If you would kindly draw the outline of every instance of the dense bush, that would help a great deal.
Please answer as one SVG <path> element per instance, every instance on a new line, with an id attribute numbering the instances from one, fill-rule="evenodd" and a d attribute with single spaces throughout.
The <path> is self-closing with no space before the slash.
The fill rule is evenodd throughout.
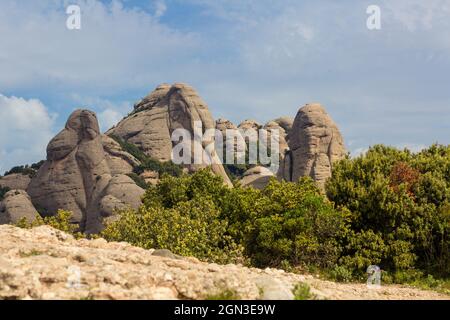
<path id="1" fill-rule="evenodd" d="M 221 178 L 213 177 L 209 172 L 201 171 L 191 176 L 184 176 L 177 178 L 165 175 L 157 186 L 150 186 L 143 199 L 144 205 L 137 211 L 130 210 L 122 213 L 119 220 L 108 225 L 101 235 L 109 240 L 120 241 L 126 241 L 138 246 L 146 248 L 168 249 L 177 254 L 196 257 L 203 260 L 218 262 L 242 261 L 242 249 L 227 232 L 228 222 L 221 218 L 221 213 L 217 204 L 226 189 L 223 185 Z M 219 196 L 214 200 L 213 195 Z"/>
<path id="2" fill-rule="evenodd" d="M 279 182 L 274 180 L 262 191 L 260 200 L 263 204 L 255 219 L 246 248 L 254 264 L 258 266 L 279 266 L 287 262 L 292 266 L 305 265 L 312 265 L 322 267 L 329 267 L 335 264 L 340 255 L 340 239 L 347 233 L 346 220 L 350 213 L 344 210 L 336 210 L 330 202 L 323 196 L 310 178 L 303 178 L 297 183 Z"/>
<path id="3" fill-rule="evenodd" d="M 328 197 L 338 205 L 345 206 L 352 212 L 351 223 L 351 231 L 347 237 L 341 263 L 353 270 L 363 271 L 369 264 L 376 264 L 384 269 L 393 272 L 418 269 L 447 276 L 450 271 L 450 147 L 435 145 L 416 154 L 379 145 L 372 148 L 364 155 L 354 159 L 346 159 L 334 166 L 332 178 L 328 182 L 326 187 Z"/>
<path id="4" fill-rule="evenodd" d="M 254 265 L 263 266 L 279 266 L 282 262 L 294 265 L 303 264 L 329 265 L 336 261 L 340 253 L 338 239 L 345 231 L 345 212 L 334 210 L 332 204 L 324 198 L 309 178 L 302 179 L 299 183 L 292 183 L 273 181 L 262 191 L 241 187 L 229 188 L 224 185 L 222 178 L 214 175 L 208 170 L 201 170 L 194 174 L 178 177 L 164 176 L 157 186 L 149 186 L 143 199 L 144 205 L 137 211 L 128 211 L 122 214 L 119 220 L 107 226 L 102 235 L 109 240 L 126 241 L 145 248 L 162 248 L 171 250 L 176 254 L 193 255 L 201 259 L 218 262 L 242 260 L 242 254 L 251 259 Z"/>

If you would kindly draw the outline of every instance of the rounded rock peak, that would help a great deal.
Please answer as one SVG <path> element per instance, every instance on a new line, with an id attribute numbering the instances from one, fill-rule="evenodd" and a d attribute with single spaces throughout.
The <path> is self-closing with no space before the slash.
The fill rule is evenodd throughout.
<path id="1" fill-rule="evenodd" d="M 196 90 L 193 87 L 186 83 L 181 82 L 177 82 L 172 85 L 173 88 L 180 89 L 187 89 Z"/>
<path id="2" fill-rule="evenodd" d="M 163 83 L 159 85 L 144 98 L 142 100 L 135 104 L 134 109 L 139 109 L 153 106 L 155 105 L 165 97 L 169 91 L 171 87 L 171 85 L 166 83 Z"/>
<path id="3" fill-rule="evenodd" d="M 78 132 L 84 131 L 90 134 L 95 136 L 100 134 L 100 131 L 98 122 L 97 117 L 95 113 L 89 110 L 85 109 L 78 109 L 73 112 L 69 117 L 66 124 L 66 128 L 74 130 Z"/>
<path id="4" fill-rule="evenodd" d="M 177 93 L 186 98 L 197 101 L 199 103 L 204 104 L 195 88 L 185 83 L 174 83 L 169 90 L 167 95 L 169 96 L 175 93 Z"/>
<path id="5" fill-rule="evenodd" d="M 227 119 L 223 118 L 220 118 L 216 120 L 216 128 L 220 130 L 233 129 L 237 129 L 237 128 L 232 122 Z"/>
<path id="6" fill-rule="evenodd" d="M 273 120 L 273 121 L 277 123 L 287 132 L 289 132 L 292 128 L 294 120 L 294 118 L 289 116 L 284 116 Z"/>
<path id="7" fill-rule="evenodd" d="M 278 123 L 274 121 L 270 121 L 268 122 L 264 125 L 265 130 L 266 129 L 277 128 L 282 128 L 282 126 Z"/>
<path id="8" fill-rule="evenodd" d="M 246 119 L 238 125 L 238 128 L 243 129 L 251 129 L 249 128 L 255 129 L 259 129 L 262 127 L 260 123 L 253 119 Z"/>
<path id="9" fill-rule="evenodd" d="M 300 108 L 299 112 L 312 112 L 327 113 L 325 108 L 322 104 L 315 102 L 313 103 L 308 103 L 304 106 Z"/>

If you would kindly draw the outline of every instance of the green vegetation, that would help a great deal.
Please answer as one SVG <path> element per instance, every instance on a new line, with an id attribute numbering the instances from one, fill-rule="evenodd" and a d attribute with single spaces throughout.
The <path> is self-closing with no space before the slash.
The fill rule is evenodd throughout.
<path id="1" fill-rule="evenodd" d="M 20 257 L 25 258 L 34 256 L 38 256 L 43 254 L 44 253 L 35 249 L 33 249 L 27 252 L 21 251 L 19 253 Z"/>
<path id="2" fill-rule="evenodd" d="M 212 294 L 207 296 L 205 300 L 240 300 L 235 290 L 229 289 L 225 289 L 217 293 Z"/>
<path id="3" fill-rule="evenodd" d="M 294 287 L 293 292 L 294 296 L 294 300 L 312 300 L 316 299 L 316 297 L 313 293 L 312 295 L 310 287 L 307 283 L 299 283 Z"/>
<path id="4" fill-rule="evenodd" d="M 221 212 L 217 204 L 222 198 L 214 198 L 215 195 L 223 195 L 224 191 L 229 190 L 223 184 L 221 178 L 214 176 L 208 171 L 204 170 L 191 176 L 185 175 L 179 178 L 164 175 L 160 183 L 156 186 L 149 186 L 143 199 L 144 204 L 138 211 L 130 210 L 123 212 L 119 220 L 108 225 L 101 235 L 106 239 L 113 241 L 126 241 L 138 246 L 145 248 L 167 249 L 176 254 L 196 257 L 203 260 L 223 263 L 242 260 L 242 248 L 227 232 L 228 222 L 221 218 Z"/>
<path id="5" fill-rule="evenodd" d="M 10 191 L 10 188 L 6 187 L 1 187 L 0 185 L 0 201 L 2 201 L 3 200 L 6 193 Z"/>
<path id="6" fill-rule="evenodd" d="M 356 276 L 362 276 L 366 268 L 372 264 L 378 265 L 399 283 L 397 272 L 409 272 L 409 280 L 420 279 L 425 274 L 431 274 L 438 277 L 450 277 L 450 147 L 435 145 L 415 155 L 407 150 L 402 151 L 383 146 L 376 146 L 370 149 L 366 155 L 353 159 L 345 159 L 334 167 L 333 176 L 327 183 L 327 196 L 337 205 L 347 207 L 351 211 L 350 230 L 343 243 L 343 252 L 339 262 Z"/>
<path id="7" fill-rule="evenodd" d="M 124 241 L 146 248 L 168 249 L 176 254 L 185 255 L 193 255 L 203 260 L 219 262 L 238 261 L 250 261 L 257 266 L 278 266 L 282 260 L 292 265 L 305 264 L 315 264 L 326 267 L 338 259 L 340 251 L 336 237 L 345 232 L 345 217 L 348 213 L 335 210 L 332 205 L 317 189 L 311 179 L 305 178 L 298 183 L 279 182 L 274 179 L 264 190 L 246 189 L 240 187 L 228 188 L 223 183 L 222 178 L 214 175 L 208 170 L 201 170 L 193 175 L 185 175 L 178 178 L 165 175 L 157 186 L 150 186 L 143 199 L 144 205 L 137 211 L 130 210 L 122 213 L 121 218 L 107 226 L 102 234 L 107 240 Z"/>
<path id="8" fill-rule="evenodd" d="M 139 210 L 125 210 L 116 221 L 109 224 L 100 236 L 112 241 L 125 241 L 144 248 L 167 249 L 178 255 L 194 256 L 205 261 L 224 263 L 234 262 L 259 267 L 278 267 L 288 271 L 309 270 L 336 281 L 346 282 L 367 280 L 366 270 L 369 265 L 378 265 L 382 270 L 382 282 L 406 284 L 450 293 L 450 147 L 435 145 L 416 154 L 380 145 L 372 148 L 365 154 L 354 159 L 348 158 L 334 164 L 332 178 L 326 183 L 326 194 L 320 192 L 311 178 L 303 178 L 296 183 L 281 182 L 274 179 L 262 190 L 241 187 L 227 188 L 220 177 L 216 176 L 207 168 L 191 175 L 183 174 L 181 168 L 169 163 L 153 166 L 152 162 L 136 148 L 120 140 L 124 148 L 144 164 L 131 175 L 140 184 L 138 173 L 145 167 L 161 173 L 161 181 L 155 186 L 148 186 Z M 69 223 L 70 213 L 62 212 L 56 217 L 39 219 L 37 224 L 46 223 L 75 234 L 74 226 Z M 309 288 L 299 283 L 294 291 L 297 299 L 311 298 Z"/>
<path id="9" fill-rule="evenodd" d="M 44 225 L 48 225 L 54 228 L 74 236 L 77 238 L 83 238 L 84 236 L 82 233 L 78 232 L 78 225 L 71 223 L 70 219 L 72 215 L 72 213 L 68 211 L 63 210 L 59 210 L 56 216 L 45 217 L 37 216 L 35 222 L 28 222 L 26 218 L 23 218 L 17 222 L 16 226 L 23 228 L 32 228 Z"/>
<path id="10" fill-rule="evenodd" d="M 142 163 L 134 169 L 134 173 L 138 176 L 146 170 L 154 171 L 159 173 L 159 175 L 167 174 L 178 177 L 182 175 L 183 171 L 183 166 L 177 165 L 170 161 L 165 162 L 161 162 L 152 158 L 148 156 L 143 152 L 135 145 L 127 142 L 121 138 L 112 134 L 110 137 L 120 144 L 121 148 L 125 151 L 132 155 Z M 131 178 L 136 179 L 132 175 Z M 138 182 L 142 184 L 142 181 Z"/>
<path id="11" fill-rule="evenodd" d="M 288 271 L 315 270 L 333 280 L 345 282 L 367 280 L 366 270 L 369 265 L 379 265 L 383 271 L 382 278 L 384 283 L 406 283 L 447 291 L 450 268 L 450 147 L 435 145 L 417 154 L 383 146 L 375 146 L 364 155 L 354 159 L 344 159 L 334 166 L 333 175 L 326 185 L 326 196 L 319 191 L 311 179 L 303 178 L 297 183 L 278 182 L 274 179 L 262 191 L 238 186 L 232 189 L 223 186 L 221 179 L 206 170 L 178 177 L 164 176 L 159 184 L 148 189 L 141 210 L 125 212 L 121 218 L 106 229 L 104 235 L 107 239 L 128 242 L 145 247 L 165 248 L 182 255 L 193 255 L 203 260 L 220 262 L 239 261 L 258 267 L 279 267 Z"/>
<path id="12" fill-rule="evenodd" d="M 236 182 L 237 181 L 243 177 L 245 172 L 254 166 L 255 165 L 243 164 L 223 164 L 225 171 L 232 181 Z"/>
<path id="13" fill-rule="evenodd" d="M 45 161 L 41 161 L 33 164 L 31 165 L 17 166 L 6 172 L 5 172 L 4 176 L 6 176 L 12 174 L 21 174 L 30 176 L 32 178 L 36 173 L 42 165 L 44 162 Z"/>

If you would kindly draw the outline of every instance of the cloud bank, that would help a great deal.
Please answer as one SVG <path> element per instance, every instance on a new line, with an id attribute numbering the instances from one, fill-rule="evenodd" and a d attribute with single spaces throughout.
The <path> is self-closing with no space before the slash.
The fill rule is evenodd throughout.
<path id="1" fill-rule="evenodd" d="M 46 107 L 38 100 L 33 99 L 27 100 L 15 97 L 8 97 L 0 94 L 0 174 L 16 165 L 28 164 L 31 162 L 36 162 L 45 158 L 45 152 L 47 144 L 53 135 L 52 127 L 55 117 L 51 115 Z"/>
<path id="2" fill-rule="evenodd" d="M 376 143 L 396 145 L 428 145 L 434 142 L 449 143 L 450 115 L 450 95 L 448 89 L 450 69 L 450 3 L 445 0 L 378 0 L 382 15 L 382 30 L 370 32 L 366 27 L 366 8 L 372 1 L 220 0 L 144 0 L 83 0 L 65 1 L 61 0 L 23 1 L 3 0 L 0 5 L 0 87 L 4 96 L 40 99 L 47 107 L 48 113 L 60 115 L 50 129 L 58 132 L 68 115 L 76 108 L 87 107 L 98 113 L 102 129 L 106 129 L 131 110 L 134 103 L 162 82 L 186 82 L 196 87 L 216 118 L 224 117 L 236 122 L 252 117 L 262 122 L 284 115 L 294 116 L 300 107 L 309 102 L 321 102 L 337 122 L 351 151 L 363 150 Z M 76 3 L 82 8 L 82 31 L 70 31 L 65 28 L 65 6 Z M 33 158 L 25 155 L 20 162 L 29 162 Z"/>

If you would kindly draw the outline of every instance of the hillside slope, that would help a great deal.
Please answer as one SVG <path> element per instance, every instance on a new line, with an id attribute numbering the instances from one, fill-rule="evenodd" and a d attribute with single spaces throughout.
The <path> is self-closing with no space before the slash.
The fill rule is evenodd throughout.
<path id="1" fill-rule="evenodd" d="M 449 299 L 450 297 L 433 292 L 397 286 L 384 286 L 379 290 L 369 289 L 363 284 L 340 284 L 316 279 L 310 276 L 285 273 L 284 271 L 271 269 L 262 270 L 234 265 L 222 266 L 200 262 L 196 259 L 176 257 L 167 252 L 159 250 L 146 250 L 123 243 L 107 243 L 104 239 L 90 240 L 76 240 L 71 236 L 46 226 L 40 227 L 30 230 L 4 225 L 0 227 L 0 299 L 202 299 L 228 290 L 235 291 L 239 298 L 246 299 L 293 298 L 290 289 L 299 282 L 307 282 L 319 299 Z"/>

